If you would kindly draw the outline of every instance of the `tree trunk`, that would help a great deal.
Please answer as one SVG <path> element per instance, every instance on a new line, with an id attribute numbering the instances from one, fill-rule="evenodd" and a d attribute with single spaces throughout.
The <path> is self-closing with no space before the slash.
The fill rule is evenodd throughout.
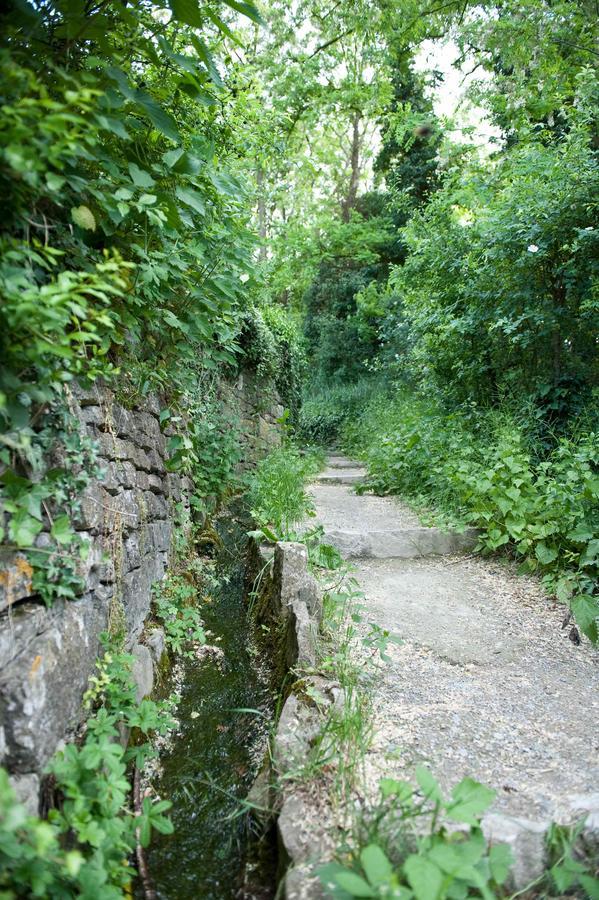
<path id="1" fill-rule="evenodd" d="M 259 235 L 261 240 L 259 252 L 259 260 L 265 260 L 267 255 L 266 240 L 267 235 L 266 214 L 266 206 L 264 192 L 264 171 L 261 165 L 258 165 L 256 172 L 257 196 L 258 225 Z"/>
<path id="2" fill-rule="evenodd" d="M 358 111 L 354 114 L 352 125 L 352 140 L 350 162 L 350 179 L 347 194 L 342 203 L 342 221 L 349 222 L 351 211 L 355 206 L 357 195 L 360 172 L 360 152 L 361 138 L 359 128 L 359 124 L 362 117 L 362 113 Z"/>

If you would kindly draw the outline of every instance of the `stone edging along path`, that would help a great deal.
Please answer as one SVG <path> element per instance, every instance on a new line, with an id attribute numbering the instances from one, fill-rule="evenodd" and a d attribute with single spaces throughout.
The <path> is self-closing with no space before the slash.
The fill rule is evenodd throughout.
<path id="1" fill-rule="evenodd" d="M 403 643 L 389 647 L 390 663 L 381 668 L 374 697 L 374 739 L 366 754 L 363 796 L 375 797 L 381 776 L 408 778 L 418 763 L 428 764 L 446 792 L 467 775 L 497 790 L 497 800 L 482 824 L 488 840 L 510 844 L 515 856 L 511 885 L 520 890 L 545 870 L 545 838 L 552 821 L 571 823 L 587 816 L 581 841 L 599 849 L 599 656 L 587 642 L 576 648 L 561 628 L 563 609 L 544 594 L 534 579 L 517 576 L 505 562 L 466 555 L 476 542 L 476 534 L 448 535 L 436 529 L 423 529 L 411 510 L 394 499 L 355 495 L 352 488 L 364 475 L 358 464 L 341 457 L 329 457 L 329 468 L 311 485 L 319 524 L 323 525 L 326 539 L 355 563 L 355 575 L 363 591 L 366 618 L 400 637 Z M 279 820 L 280 839 L 295 866 L 286 877 L 287 900 L 322 896 L 318 885 L 308 877 L 314 862 L 332 851 L 320 833 L 318 847 L 302 823 L 314 820 L 314 809 L 307 813 L 305 796 L 285 794 Z M 314 726 L 308 707 L 292 694 L 284 706 L 276 735 L 275 760 L 279 772 L 293 770 L 294 760 L 304 755 Z M 305 554 L 295 549 L 294 573 L 282 602 L 292 610 L 301 598 L 314 596 Z M 320 607 L 314 599 L 303 606 L 314 618 L 302 626 L 304 649 L 294 655 L 313 660 L 312 635 L 319 621 Z M 324 682 L 318 686 L 332 704 L 338 701 L 334 688 Z M 276 550 L 280 559 L 290 552 L 283 547 Z M 302 614 L 290 613 L 301 624 Z M 326 821 L 326 809 L 317 814 Z"/>

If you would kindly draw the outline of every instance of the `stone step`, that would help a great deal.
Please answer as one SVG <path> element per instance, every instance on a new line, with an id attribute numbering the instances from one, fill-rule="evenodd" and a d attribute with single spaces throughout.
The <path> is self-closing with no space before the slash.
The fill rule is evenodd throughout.
<path id="1" fill-rule="evenodd" d="M 362 462 L 357 461 L 341 455 L 332 455 L 327 457 L 327 464 L 328 468 L 337 469 L 361 469 L 364 467 Z"/>
<path id="2" fill-rule="evenodd" d="M 351 469 L 343 468 L 335 469 L 331 468 L 323 471 L 315 478 L 316 482 L 322 484 L 328 484 L 351 485 L 359 483 L 364 481 L 366 474 L 366 469 L 350 468 Z"/>
<path id="3" fill-rule="evenodd" d="M 339 529 L 325 529 L 324 541 L 334 546 L 346 559 L 402 559 L 455 554 L 473 550 L 477 542 L 479 533 L 477 529 L 470 528 L 461 533 L 455 532 L 444 532 L 437 528 L 418 527 L 393 530 L 359 532 Z"/>

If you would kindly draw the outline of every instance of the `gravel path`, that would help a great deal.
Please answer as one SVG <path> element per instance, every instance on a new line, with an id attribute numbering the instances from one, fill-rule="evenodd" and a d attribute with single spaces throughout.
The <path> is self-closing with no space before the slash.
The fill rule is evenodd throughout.
<path id="1" fill-rule="evenodd" d="M 356 575 L 364 592 L 367 618 L 401 637 L 403 644 L 389 647 L 391 662 L 382 667 L 375 691 L 375 738 L 366 758 L 367 792 L 374 794 L 380 776 L 409 776 L 418 762 L 428 763 L 447 791 L 467 774 L 497 789 L 496 811 L 533 819 L 568 820 L 572 795 L 596 792 L 599 779 L 599 656 L 586 640 L 576 647 L 562 628 L 564 608 L 547 598 L 535 579 L 520 577 L 505 562 L 470 556 L 431 556 L 413 559 L 363 559 L 356 562 Z M 355 495 L 349 485 L 316 484 L 313 490 L 319 520 L 327 530 L 342 527 L 379 531 L 413 527 L 419 521 L 406 506 L 392 499 Z"/>

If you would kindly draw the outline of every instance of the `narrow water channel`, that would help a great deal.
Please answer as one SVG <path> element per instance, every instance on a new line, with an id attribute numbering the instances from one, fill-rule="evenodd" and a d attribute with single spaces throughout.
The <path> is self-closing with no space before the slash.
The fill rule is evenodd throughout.
<path id="1" fill-rule="evenodd" d="M 163 774 L 158 785 L 160 796 L 173 802 L 171 814 L 175 830 L 172 836 L 159 836 L 147 853 L 152 881 L 161 900 L 229 900 L 243 895 L 238 891 L 247 843 L 247 817 L 239 814 L 239 801 L 245 798 L 261 764 L 266 747 L 268 720 L 272 704 L 269 673 L 260 659 L 243 600 L 243 546 L 244 530 L 238 522 L 230 519 L 220 521 L 218 528 L 223 544 L 218 556 L 218 572 L 226 577 L 212 593 L 213 602 L 204 606 L 205 627 L 211 632 L 210 643 L 217 642 L 223 653 L 219 663 L 209 656 L 205 662 L 187 661 L 179 713 L 181 728 L 168 755 L 163 760 Z M 241 709 L 257 709 L 263 716 L 234 711 Z"/>

